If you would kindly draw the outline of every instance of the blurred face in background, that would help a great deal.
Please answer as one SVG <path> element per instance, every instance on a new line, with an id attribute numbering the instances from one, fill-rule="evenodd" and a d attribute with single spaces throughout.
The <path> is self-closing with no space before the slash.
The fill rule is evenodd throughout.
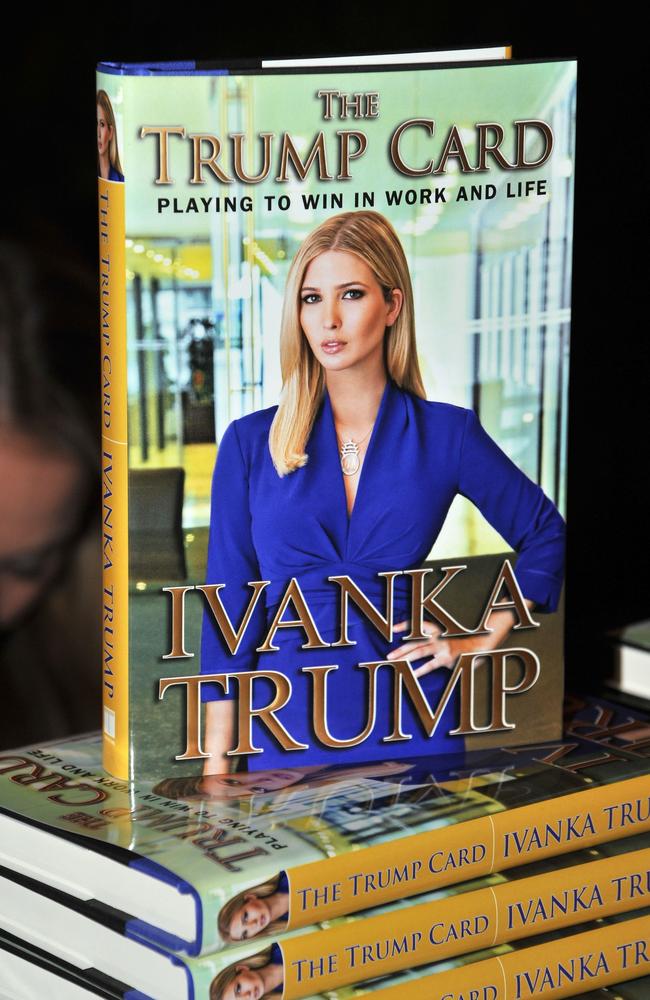
<path id="1" fill-rule="evenodd" d="M 65 565 L 87 500 L 87 476 L 77 458 L 71 453 L 56 449 L 45 439 L 9 426 L 0 428 L 0 631 L 16 626 L 46 594 L 47 588 Z"/>

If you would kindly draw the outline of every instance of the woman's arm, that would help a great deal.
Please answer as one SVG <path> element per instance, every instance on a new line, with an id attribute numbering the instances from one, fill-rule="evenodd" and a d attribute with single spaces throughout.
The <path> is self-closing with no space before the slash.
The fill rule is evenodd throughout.
<path id="1" fill-rule="evenodd" d="M 463 440 L 459 460 L 457 490 L 477 507 L 489 522 L 518 554 L 515 576 L 524 598 L 534 602 L 538 611 L 549 612 L 556 610 L 559 602 L 564 574 L 565 542 L 565 524 L 556 507 L 539 486 L 530 480 L 505 454 L 483 428 L 474 413 L 467 410 Z"/>
<path id="2" fill-rule="evenodd" d="M 486 624 L 492 631 L 488 634 L 455 638 L 440 638 L 442 630 L 433 622 L 424 622 L 424 629 L 429 635 L 428 640 L 413 640 L 386 655 L 388 660 L 403 659 L 411 661 L 428 657 L 426 661 L 413 671 L 414 676 L 418 677 L 440 667 L 453 667 L 461 653 L 488 652 L 499 648 L 507 638 L 518 619 L 509 608 L 501 610 L 495 607 Z M 393 628 L 394 633 L 403 631 L 410 626 L 410 622 L 401 622 Z M 533 601 L 525 600 L 526 605 L 532 611 L 535 605 Z"/>
<path id="3" fill-rule="evenodd" d="M 551 612 L 557 609 L 564 575 L 565 527 L 563 519 L 550 499 L 505 454 L 482 427 L 474 413 L 468 409 L 459 457 L 457 491 L 472 501 L 489 522 L 518 554 L 515 572 L 517 582 L 529 609 Z M 411 640 L 388 654 L 388 660 L 406 659 L 410 661 L 427 658 L 414 672 L 415 676 L 421 676 L 439 667 L 453 667 L 461 654 L 498 649 L 503 645 L 518 619 L 511 609 L 496 607 L 488 619 L 489 634 L 441 639 L 442 629 L 434 622 L 425 623 L 424 628 L 429 634 L 428 640 Z M 393 628 L 395 632 L 405 631 L 409 623 L 401 622 Z"/>
<path id="4" fill-rule="evenodd" d="M 248 468 L 245 462 L 235 424 L 231 424 L 226 430 L 219 447 L 212 485 L 210 527 L 206 584 L 221 585 L 218 596 L 234 627 L 238 628 L 251 601 L 252 589 L 249 584 L 260 579 L 260 571 L 252 536 L 249 496 Z M 204 614 L 201 647 L 201 673 L 212 674 L 254 670 L 257 663 L 256 647 L 260 644 L 265 624 L 263 600 L 259 597 L 236 654 L 231 654 L 211 612 L 207 607 Z M 205 750 L 213 756 L 205 758 L 203 774 L 226 773 L 231 767 L 231 758 L 225 758 L 225 752 L 235 746 L 235 694 L 232 690 L 226 695 L 219 684 L 203 683 L 202 698 L 206 702 L 205 735 Z"/>
<path id="5" fill-rule="evenodd" d="M 212 756 L 204 759 L 203 770 L 203 775 L 216 774 L 224 774 L 230 770 L 232 758 L 227 758 L 226 754 L 235 744 L 235 702 L 231 700 L 224 701 L 207 701 L 205 709 L 205 727 L 204 750 Z"/>

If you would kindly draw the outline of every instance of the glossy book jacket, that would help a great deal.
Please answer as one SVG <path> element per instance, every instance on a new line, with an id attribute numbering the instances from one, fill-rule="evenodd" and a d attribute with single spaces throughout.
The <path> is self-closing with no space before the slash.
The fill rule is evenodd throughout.
<path id="1" fill-rule="evenodd" d="M 184 777 L 413 758 L 557 738 L 561 730 L 566 439 L 576 65 L 571 59 L 519 64 L 507 59 L 436 65 L 434 57 L 407 67 L 397 55 L 384 66 L 225 69 L 206 64 L 100 64 L 97 88 L 103 437 L 104 677 L 105 766 L 120 778 Z M 354 413 L 372 414 L 362 428 Z"/>

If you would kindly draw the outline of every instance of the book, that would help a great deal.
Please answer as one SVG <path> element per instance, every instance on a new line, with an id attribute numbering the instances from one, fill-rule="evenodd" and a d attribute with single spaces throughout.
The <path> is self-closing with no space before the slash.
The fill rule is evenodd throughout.
<path id="1" fill-rule="evenodd" d="M 46 996 L 52 1000 L 95 1000 L 99 997 L 109 1000 L 143 1000 L 142 995 L 138 996 L 127 984 L 111 981 L 92 970 L 86 969 L 82 971 L 77 967 L 46 952 L 42 949 L 30 946 L 20 939 L 0 932 L 0 999 L 5 1000 L 31 1000 L 35 997 Z"/>
<path id="2" fill-rule="evenodd" d="M 612 669 L 607 682 L 617 690 L 638 697 L 649 699 L 650 691 L 650 619 L 629 625 L 618 630 L 610 636 L 612 647 Z"/>
<path id="3" fill-rule="evenodd" d="M 111 979 L 126 982 L 143 994 L 166 1000 L 208 996 L 228 1000 L 227 986 L 234 990 L 241 969 L 253 970 L 287 1000 L 319 994 L 449 959 L 556 931 L 629 911 L 647 909 L 650 895 L 650 836 L 641 836 L 605 845 L 602 850 L 583 851 L 526 868 L 477 880 L 424 896 L 414 903 L 404 900 L 360 914 L 336 919 L 306 933 L 282 934 L 263 943 L 247 941 L 219 954 L 195 960 L 163 951 L 124 933 L 128 924 L 118 912 L 84 903 L 55 890 L 44 890 L 42 884 L 0 869 L 0 929 L 83 968 L 92 968 Z"/>
<path id="4" fill-rule="evenodd" d="M 386 56 L 384 65 L 224 66 L 214 63 L 100 64 L 97 88 L 103 421 L 104 711 L 105 767 L 118 778 L 190 777 L 438 755 L 561 737 L 564 525 L 576 65 L 572 60 L 521 62 L 463 54 L 459 63 Z"/>
<path id="5" fill-rule="evenodd" d="M 245 935 L 261 939 L 281 926 L 291 931 L 350 913 L 544 859 L 650 831 L 650 798 L 647 774 L 648 716 L 601 700 L 573 698 L 569 705 L 563 742 L 466 755 L 461 761 L 382 762 L 365 768 L 294 771 L 279 789 L 276 772 L 234 785 L 232 778 L 208 784 L 171 781 L 123 784 L 102 770 L 99 736 L 0 754 L 0 865 L 81 899 L 111 906 L 126 915 L 129 933 L 148 938 L 162 947 L 195 955 L 228 947 Z M 248 927 L 241 926 L 247 907 L 256 912 Z"/>
<path id="6" fill-rule="evenodd" d="M 646 1000 L 650 979 L 648 974 L 650 919 L 647 909 L 640 914 L 624 914 L 581 927 L 569 934 L 548 933 L 526 942 L 498 946 L 451 960 L 368 981 L 352 988 L 343 987 L 318 996 L 320 1000 L 351 1000 L 352 996 L 378 995 L 378 1000 L 433 998 L 437 1000 L 520 1000 L 533 997 L 561 997 L 584 995 L 590 1000 Z M 134 989 L 128 984 L 110 979 L 94 968 L 82 969 L 60 957 L 30 945 L 17 937 L 0 932 L 0 996 L 7 1000 L 32 1000 L 35 995 L 46 995 L 54 1000 L 73 1000 L 100 996 L 112 1000 L 159 1000 Z M 210 993 L 210 1000 L 217 1000 L 219 992 Z M 201 993 L 192 1000 L 201 1000 L 208 993 Z"/>

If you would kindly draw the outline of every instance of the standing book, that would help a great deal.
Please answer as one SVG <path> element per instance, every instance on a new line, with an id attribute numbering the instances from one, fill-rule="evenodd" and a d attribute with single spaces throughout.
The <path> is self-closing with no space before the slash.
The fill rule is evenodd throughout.
<path id="1" fill-rule="evenodd" d="M 97 95 L 104 442 L 104 731 L 106 768 L 120 778 L 246 773 L 433 755 L 555 738 L 561 734 L 564 524 L 576 65 L 571 59 L 521 63 L 460 53 L 437 66 L 434 55 L 385 57 L 384 65 L 226 66 L 204 63 L 99 65 Z"/>

